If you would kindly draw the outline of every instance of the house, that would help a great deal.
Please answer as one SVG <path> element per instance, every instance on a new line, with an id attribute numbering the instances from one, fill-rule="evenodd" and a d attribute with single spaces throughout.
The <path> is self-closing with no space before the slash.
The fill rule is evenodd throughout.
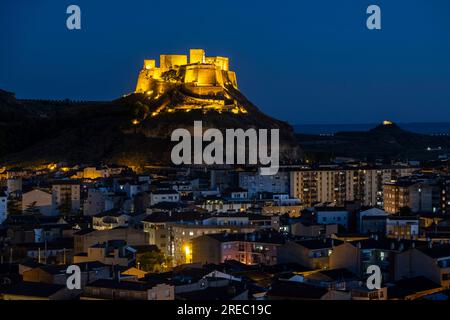
<path id="1" fill-rule="evenodd" d="M 233 189 L 229 189 L 224 193 L 226 197 L 226 198 L 232 201 L 237 200 L 243 200 L 248 199 L 248 193 L 246 189 L 240 188 L 231 188 Z"/>
<path id="2" fill-rule="evenodd" d="M 419 276 L 423 276 L 445 288 L 450 288 L 450 244 L 433 244 L 430 242 L 427 246 L 417 247 L 413 248 L 407 252 L 404 252 L 399 258 L 399 266 L 396 271 L 396 279 L 411 278 Z"/>
<path id="3" fill-rule="evenodd" d="M 52 214 L 54 215 L 63 214 L 69 212 L 76 212 L 80 209 L 81 203 L 80 197 L 81 199 L 80 183 L 75 180 L 63 180 L 59 181 L 55 181 L 52 186 Z"/>
<path id="4" fill-rule="evenodd" d="M 86 216 L 93 216 L 105 211 L 113 209 L 114 201 L 107 201 L 114 193 L 106 192 L 105 190 L 93 188 L 89 188 L 87 193 L 87 197 L 84 203 L 83 208 L 83 214 Z"/>
<path id="5" fill-rule="evenodd" d="M 264 204 L 262 207 L 262 214 L 267 215 L 275 215 L 273 214 L 282 215 L 287 214 L 291 217 L 299 217 L 304 207 L 299 199 L 295 198 L 290 198 L 288 194 L 283 194 L 277 193 L 279 194 L 271 194 L 271 199 L 266 199 L 266 197 L 263 198 Z"/>
<path id="6" fill-rule="evenodd" d="M 157 204 L 161 202 L 179 202 L 180 200 L 180 196 L 179 192 L 172 190 L 163 191 L 165 190 L 159 190 L 161 191 L 152 191 L 150 194 L 150 205 L 154 205 Z"/>
<path id="7" fill-rule="evenodd" d="M 114 229 L 118 227 L 128 227 L 130 216 L 121 210 L 117 209 L 112 209 L 107 211 L 102 212 L 92 217 L 92 225 L 93 229 L 98 230 L 107 230 Z"/>
<path id="8" fill-rule="evenodd" d="M 232 200 L 226 199 L 219 197 L 209 197 L 205 199 L 200 203 L 199 202 L 199 207 L 208 211 L 209 212 L 227 213 L 228 212 L 244 212 L 248 210 L 253 204 L 252 200 L 244 199 L 236 199 Z"/>
<path id="9" fill-rule="evenodd" d="M 399 270 L 404 270 L 404 265 L 408 263 L 403 261 L 408 255 L 408 250 L 415 247 L 423 246 L 423 243 L 418 241 L 381 238 L 374 236 L 368 239 L 347 242 L 335 247 L 332 255 L 330 261 L 332 268 L 346 268 L 362 277 L 366 275 L 367 268 L 372 265 L 376 265 L 380 267 L 383 284 L 397 279 Z M 403 255 L 405 252 L 406 256 Z"/>
<path id="10" fill-rule="evenodd" d="M 174 286 L 164 281 L 127 281 L 115 279 L 101 279 L 87 285 L 81 298 L 83 300 L 174 300 L 175 295 Z"/>
<path id="11" fill-rule="evenodd" d="M 419 218 L 415 216 L 414 217 L 404 216 L 391 216 L 386 219 L 386 236 L 391 238 L 410 239 L 417 239 L 419 235 Z"/>
<path id="12" fill-rule="evenodd" d="M 64 285 L 43 283 L 31 282 L 21 282 L 11 288 L 4 291 L 2 295 L 3 295 L 3 300 L 66 300 L 70 299 L 72 294 L 68 288 Z"/>
<path id="13" fill-rule="evenodd" d="M 316 218 L 316 222 L 320 224 L 337 224 L 342 226 L 348 229 L 349 217 L 349 212 L 345 208 L 333 207 L 314 207 L 314 211 Z"/>
<path id="14" fill-rule="evenodd" d="M 317 287 L 322 287 L 335 290 L 347 290 L 356 286 L 359 284 L 359 277 L 354 273 L 344 268 L 340 268 L 336 269 L 331 269 L 323 270 L 304 275 L 302 281 L 304 283 L 316 286 Z"/>
<path id="15" fill-rule="evenodd" d="M 52 214 L 52 193 L 44 189 L 34 189 L 30 191 L 23 193 L 22 198 L 22 211 L 33 209 L 37 210 L 44 215 L 48 216 Z"/>
<path id="16" fill-rule="evenodd" d="M 125 241 L 128 245 L 132 246 L 145 245 L 149 244 L 148 234 L 141 230 L 130 228 L 124 228 L 121 227 L 109 230 L 104 230 L 84 229 L 77 232 L 73 234 L 74 242 L 74 254 L 80 253 L 87 252 L 89 247 L 99 243 L 103 243 L 109 240 L 121 239 Z"/>
<path id="17" fill-rule="evenodd" d="M 360 211 L 358 214 L 358 223 L 357 230 L 362 233 L 386 233 L 386 219 L 388 215 L 385 211 L 378 208 L 371 208 L 369 209 Z"/>
<path id="18" fill-rule="evenodd" d="M 277 263 L 277 248 L 283 244 L 284 240 L 278 233 L 272 232 L 257 232 L 253 233 L 229 233 L 211 234 L 205 235 L 192 239 L 192 263 L 211 263 L 218 264 L 222 263 L 226 260 L 236 260 L 249 265 L 259 265 L 257 264 L 273 265 Z"/>
<path id="19" fill-rule="evenodd" d="M 66 285 L 67 279 L 70 275 L 66 273 L 68 265 L 38 265 L 40 266 L 26 270 L 22 273 L 23 281 L 44 283 Z M 107 279 L 111 277 L 111 267 L 99 262 L 78 263 L 81 273 L 81 287 L 84 288 L 87 284 L 100 279 Z"/>
<path id="20" fill-rule="evenodd" d="M 290 227 L 290 233 L 295 236 L 306 237 L 329 237 L 333 234 L 338 233 L 338 224 L 323 224 L 313 223 L 298 221 L 299 222 L 292 223 Z"/>
<path id="21" fill-rule="evenodd" d="M 249 224 L 242 225 L 238 223 L 242 221 L 241 219 L 233 220 L 234 219 L 227 221 L 236 223 L 220 224 L 215 224 L 214 221 L 208 220 L 207 224 L 202 223 L 205 220 L 196 220 L 170 222 L 172 223 L 169 224 L 171 240 L 170 246 L 173 251 L 171 253 L 173 256 L 175 264 L 192 263 L 192 239 L 196 238 L 196 237 L 208 234 L 227 233 L 250 233 L 256 230 L 255 228 Z M 215 222 L 222 222 L 226 220 L 219 219 Z"/>
<path id="22" fill-rule="evenodd" d="M 246 172 L 239 172 L 239 187 L 248 190 L 248 198 L 257 198 L 259 193 L 265 192 L 278 193 L 289 193 L 290 183 L 290 173 L 285 171 L 279 171 L 274 175 L 261 175 L 259 171 L 248 171 Z"/>
<path id="23" fill-rule="evenodd" d="M 103 243 L 99 243 L 88 248 L 88 251 L 85 253 L 81 253 L 74 255 L 73 260 L 75 264 L 79 263 L 88 262 L 98 261 L 103 263 L 107 265 L 117 265 L 127 267 L 131 266 L 135 262 L 136 256 L 136 250 L 130 246 L 123 240 L 110 240 Z"/>
<path id="24" fill-rule="evenodd" d="M 128 278 L 141 279 L 145 278 L 145 276 L 149 273 L 135 267 L 131 267 L 125 270 L 126 271 L 121 272 L 121 278 Z"/>
<path id="25" fill-rule="evenodd" d="M 26 243 L 22 243 L 19 245 L 17 245 L 17 252 L 24 253 L 26 258 L 30 258 L 35 259 L 39 262 L 46 263 L 67 263 L 65 262 L 70 261 L 73 254 L 73 239 L 69 238 L 61 238 L 59 239 L 55 239 L 52 241 L 44 242 Z"/>
<path id="26" fill-rule="evenodd" d="M 288 241 L 278 249 L 279 254 L 278 257 L 280 263 L 291 262 L 295 262 L 311 269 L 324 269 L 330 267 L 330 257 L 332 254 L 335 247 L 340 245 L 344 242 L 338 240 L 330 239 L 309 239 L 311 240 Z"/>

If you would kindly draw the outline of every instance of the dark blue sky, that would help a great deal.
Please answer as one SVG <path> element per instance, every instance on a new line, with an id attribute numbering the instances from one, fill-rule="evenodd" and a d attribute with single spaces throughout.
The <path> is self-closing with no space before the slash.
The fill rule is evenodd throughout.
<path id="1" fill-rule="evenodd" d="M 157 58 L 162 53 L 187 53 L 190 47 L 203 47 L 209 55 L 230 56 L 230 67 L 237 72 L 239 86 L 243 93 L 266 113 L 294 124 L 309 123 L 344 123 L 377 122 L 387 118 L 401 122 L 428 121 L 450 121 L 450 0 L 327 0 L 289 1 L 211 0 L 207 1 L 95 0 L 0 0 L 0 88 L 15 92 L 19 98 L 64 98 L 98 100 L 112 99 L 134 90 L 136 79 L 144 58 Z M 378 4 L 382 10 L 382 31 L 371 31 L 366 28 L 366 7 L 371 4 Z M 82 13 L 82 31 L 69 31 L 66 27 L 66 7 L 71 4 L 80 5 Z"/>

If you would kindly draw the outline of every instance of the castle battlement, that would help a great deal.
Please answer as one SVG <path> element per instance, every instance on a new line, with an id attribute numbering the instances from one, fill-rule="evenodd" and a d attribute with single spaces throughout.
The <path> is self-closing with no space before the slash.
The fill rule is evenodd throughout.
<path id="1" fill-rule="evenodd" d="M 214 94 L 219 92 L 227 85 L 231 85 L 237 89 L 237 81 L 235 72 L 229 70 L 229 58 L 220 56 L 210 57 L 206 57 L 204 49 L 190 49 L 189 55 L 175 54 L 161 54 L 159 60 L 159 67 L 154 59 L 146 59 L 139 75 L 135 92 L 139 93 L 156 92 L 162 94 L 165 89 L 165 84 L 177 82 L 186 85 L 186 89 L 191 91 L 196 94 Z"/>

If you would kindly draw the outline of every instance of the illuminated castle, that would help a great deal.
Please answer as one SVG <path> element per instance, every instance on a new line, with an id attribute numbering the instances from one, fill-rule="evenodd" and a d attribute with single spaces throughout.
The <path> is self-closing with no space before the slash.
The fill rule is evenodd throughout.
<path id="1" fill-rule="evenodd" d="M 240 106 L 232 97 L 229 92 L 230 88 L 238 89 L 236 76 L 235 72 L 229 70 L 229 59 L 226 57 L 206 57 L 204 49 L 190 49 L 189 56 L 185 55 L 160 55 L 159 67 L 156 66 L 156 60 L 144 60 L 144 65 L 139 74 L 135 93 L 143 93 L 156 100 L 169 90 L 175 87 L 179 88 L 184 95 L 184 102 L 180 104 L 172 106 L 167 110 L 170 112 L 181 109 L 188 111 L 196 109 L 224 111 L 228 110 L 234 113 L 246 113 L 246 110 Z M 157 110 L 154 116 L 162 110 Z"/>

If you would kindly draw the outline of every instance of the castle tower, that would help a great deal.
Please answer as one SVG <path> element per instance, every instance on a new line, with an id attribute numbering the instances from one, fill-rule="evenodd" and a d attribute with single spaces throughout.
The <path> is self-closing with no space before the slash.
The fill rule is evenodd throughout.
<path id="1" fill-rule="evenodd" d="M 190 64 L 201 63 L 205 63 L 205 51 L 202 49 L 190 49 Z"/>
<path id="2" fill-rule="evenodd" d="M 154 69 L 156 66 L 156 61 L 154 60 L 153 60 L 148 59 L 144 60 L 144 68 L 147 70 Z"/>

